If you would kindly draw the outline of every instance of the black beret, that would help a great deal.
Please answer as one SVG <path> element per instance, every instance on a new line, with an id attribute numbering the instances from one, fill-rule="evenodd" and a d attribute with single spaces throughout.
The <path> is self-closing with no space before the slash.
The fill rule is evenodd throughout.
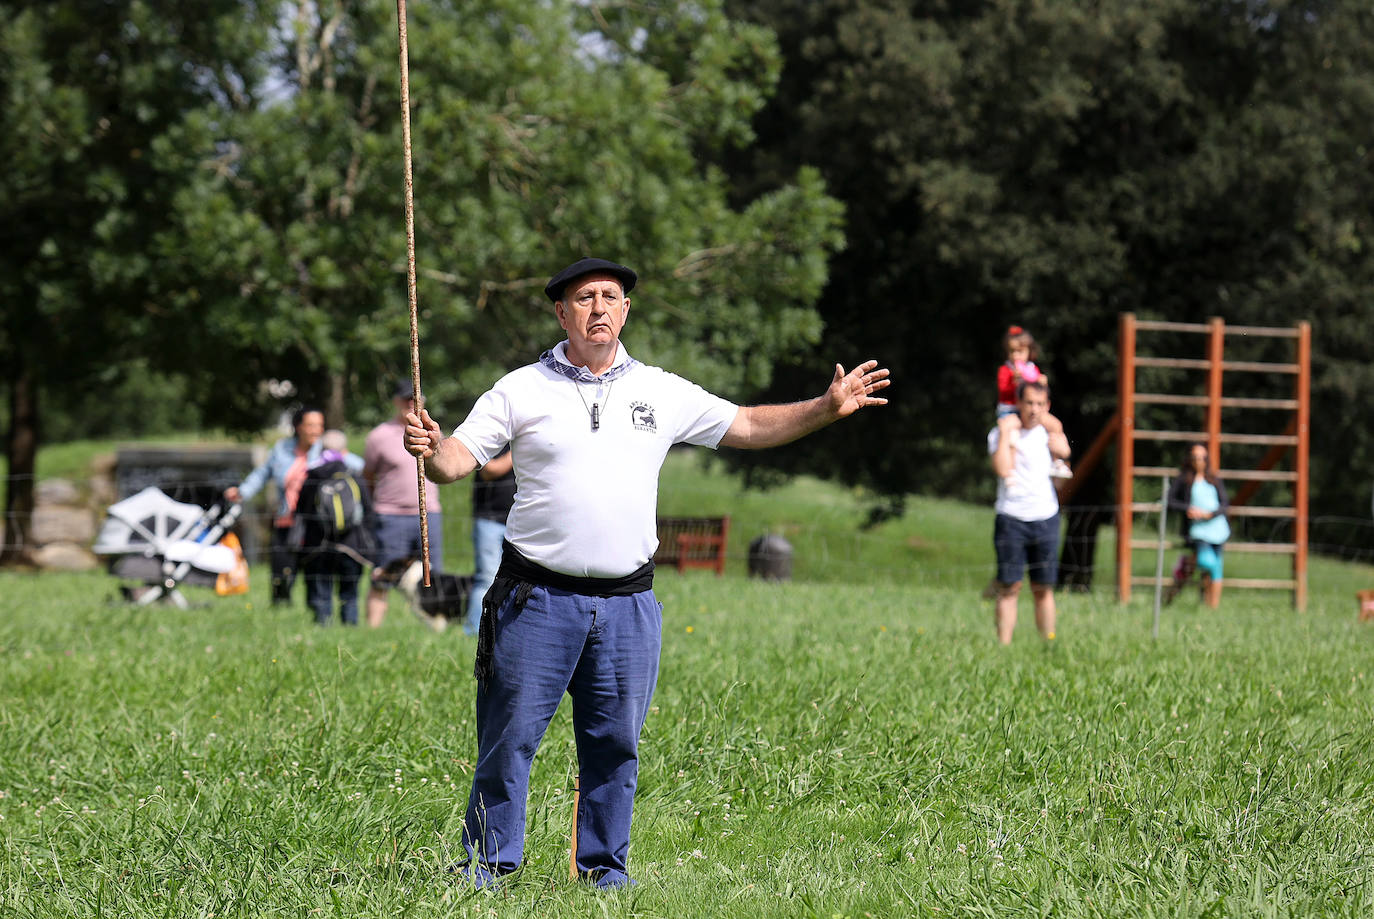
<path id="1" fill-rule="evenodd" d="M 603 273 L 611 275 L 621 282 L 623 291 L 626 295 L 633 289 L 637 281 L 637 273 L 630 268 L 604 259 L 589 257 L 583 257 L 565 268 L 553 276 L 545 287 L 545 292 L 551 301 L 557 302 L 562 299 L 563 293 L 568 284 L 580 277 L 595 273 Z"/>

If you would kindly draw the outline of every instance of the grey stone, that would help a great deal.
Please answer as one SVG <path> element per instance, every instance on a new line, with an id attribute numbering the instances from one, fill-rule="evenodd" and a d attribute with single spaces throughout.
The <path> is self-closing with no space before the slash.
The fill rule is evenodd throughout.
<path id="1" fill-rule="evenodd" d="M 750 576 L 771 580 L 786 581 L 791 579 L 793 552 L 791 544 L 781 535 L 769 533 L 758 537 L 750 543 L 748 550 L 748 571 Z"/>
<path id="2" fill-rule="evenodd" d="M 117 498 L 113 475 L 93 475 L 88 480 L 88 486 L 93 504 L 101 506 L 107 506 L 115 502 Z"/>
<path id="3" fill-rule="evenodd" d="M 95 569 L 99 563 L 96 557 L 86 547 L 70 542 L 53 542 L 34 550 L 31 554 L 32 561 L 41 568 L 55 570 L 78 571 Z"/>
<path id="4" fill-rule="evenodd" d="M 58 478 L 40 480 L 35 487 L 35 505 L 77 505 L 82 503 L 82 499 L 75 485 L 69 480 Z"/>
<path id="5" fill-rule="evenodd" d="M 92 542 L 96 534 L 95 514 L 84 508 L 42 505 L 34 510 L 32 518 L 31 542 L 36 545 L 65 542 L 88 544 Z"/>

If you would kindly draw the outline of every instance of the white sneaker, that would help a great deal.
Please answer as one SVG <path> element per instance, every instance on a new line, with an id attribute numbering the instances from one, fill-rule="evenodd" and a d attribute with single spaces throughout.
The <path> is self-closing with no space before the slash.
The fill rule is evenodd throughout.
<path id="1" fill-rule="evenodd" d="M 1071 479 L 1074 477 L 1074 473 L 1068 464 L 1064 460 L 1057 459 L 1053 462 L 1050 474 L 1052 478 Z"/>

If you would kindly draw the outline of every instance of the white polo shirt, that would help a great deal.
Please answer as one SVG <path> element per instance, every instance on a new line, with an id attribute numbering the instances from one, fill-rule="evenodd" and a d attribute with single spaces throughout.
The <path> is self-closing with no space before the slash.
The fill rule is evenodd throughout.
<path id="1" fill-rule="evenodd" d="M 567 376 L 566 341 L 551 352 L 564 373 L 539 361 L 511 372 L 478 399 L 471 413 L 453 433 L 483 465 L 510 443 L 518 490 L 507 522 L 506 539 L 528 559 L 557 572 L 580 577 L 621 578 L 648 563 L 657 547 L 655 520 L 659 471 L 670 447 L 679 441 L 715 449 L 738 413 L 738 406 L 662 369 L 633 361 L 621 344 L 613 368 L 597 382 L 580 382 Z M 599 428 L 592 430 L 591 406 L 597 406 Z"/>
<path id="2" fill-rule="evenodd" d="M 996 512 L 1026 522 L 1045 520 L 1055 515 L 1059 509 L 1058 497 L 1051 479 L 1052 458 L 1048 444 L 1048 433 L 1042 424 L 1028 430 L 1022 430 L 1014 452 L 1013 487 L 1008 489 L 1006 481 L 999 479 L 995 508 Z M 995 453 L 1000 439 L 1000 428 L 992 428 L 987 439 L 989 455 Z"/>

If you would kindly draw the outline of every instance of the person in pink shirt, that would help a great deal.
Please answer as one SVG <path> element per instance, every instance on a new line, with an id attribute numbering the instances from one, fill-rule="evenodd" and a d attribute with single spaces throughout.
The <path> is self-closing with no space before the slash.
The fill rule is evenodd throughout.
<path id="1" fill-rule="evenodd" d="M 371 492 L 375 513 L 378 550 L 377 567 L 382 568 L 393 562 L 407 557 L 419 558 L 421 554 L 421 538 L 418 514 L 418 489 L 416 460 L 404 446 L 405 414 L 415 410 L 413 383 L 403 379 L 393 393 L 394 417 L 372 429 L 367 436 L 364 449 L 364 478 Z M 426 488 L 426 499 L 431 569 L 436 571 L 442 570 L 442 518 L 437 486 L 430 482 Z M 366 617 L 369 626 L 378 627 L 384 620 L 388 605 L 387 586 L 373 579 L 366 602 Z"/>

